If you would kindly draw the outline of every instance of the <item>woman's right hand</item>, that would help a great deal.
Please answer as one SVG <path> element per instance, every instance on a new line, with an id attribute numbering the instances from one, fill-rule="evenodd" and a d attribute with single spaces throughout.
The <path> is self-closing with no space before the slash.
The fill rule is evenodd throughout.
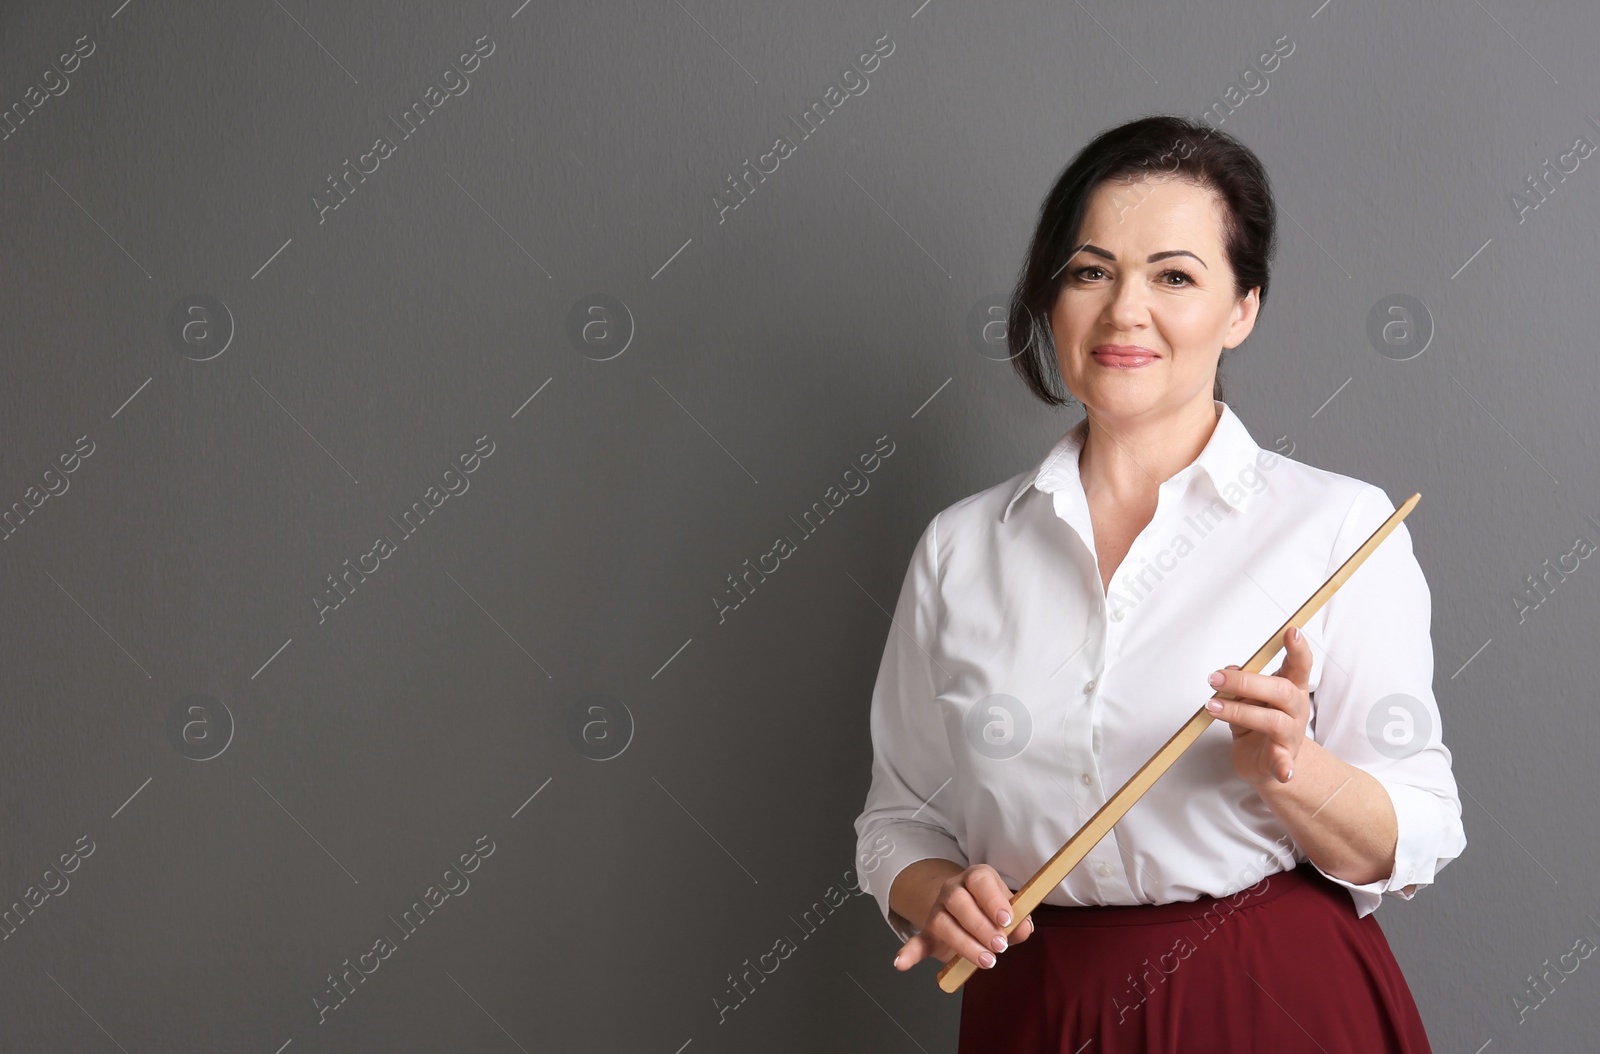
<path id="1" fill-rule="evenodd" d="M 930 955 L 948 964 L 958 955 L 985 969 L 992 968 L 996 961 L 996 955 L 1008 946 L 1026 940 L 1034 930 L 1031 915 L 1018 924 L 1007 937 L 1004 928 L 1011 919 L 1011 891 L 991 865 L 977 864 L 950 876 L 943 882 L 920 931 L 902 946 L 895 959 L 895 967 L 903 972 Z"/>

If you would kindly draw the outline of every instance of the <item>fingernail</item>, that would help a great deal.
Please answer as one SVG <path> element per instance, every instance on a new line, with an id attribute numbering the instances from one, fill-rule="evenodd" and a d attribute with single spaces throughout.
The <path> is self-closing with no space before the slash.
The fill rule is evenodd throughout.
<path id="1" fill-rule="evenodd" d="M 1286 635 L 1290 641 L 1298 641 L 1300 633 L 1298 626 L 1290 626 Z"/>
<path id="2" fill-rule="evenodd" d="M 1292 778 L 1294 770 L 1290 767 L 1285 778 L 1285 782 L 1289 781 Z"/>
<path id="3" fill-rule="evenodd" d="M 1205 705 L 1206 709 L 1213 713 L 1220 713 L 1222 709 L 1222 703 L 1218 700 L 1213 698 L 1206 701 Z"/>
<path id="4" fill-rule="evenodd" d="M 996 960 L 993 954 L 986 952 L 980 957 L 980 965 L 986 969 L 992 968 L 995 964 Z"/>
<path id="5" fill-rule="evenodd" d="M 1005 951 L 1007 947 L 1007 942 L 1004 935 L 999 935 L 991 942 L 991 946 L 998 953 Z"/>
<path id="6" fill-rule="evenodd" d="M 1208 678 L 1209 683 L 1214 687 L 1219 687 L 1225 682 L 1225 675 L 1220 671 L 1215 671 Z"/>
<path id="7" fill-rule="evenodd" d="M 1012 919 L 1011 913 L 1006 909 L 1002 909 L 999 913 L 999 922 L 1001 926 L 1005 926 L 1009 925 Z"/>

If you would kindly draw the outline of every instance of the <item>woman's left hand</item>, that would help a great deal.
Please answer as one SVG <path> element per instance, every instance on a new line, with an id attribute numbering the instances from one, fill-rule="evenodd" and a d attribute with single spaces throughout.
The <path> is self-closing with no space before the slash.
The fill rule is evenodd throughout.
<path id="1" fill-rule="evenodd" d="M 1217 719 L 1228 723 L 1233 735 L 1232 762 L 1238 776 L 1256 788 L 1270 781 L 1287 782 L 1292 777 L 1294 761 L 1302 745 L 1311 710 L 1308 682 L 1312 664 L 1312 652 L 1302 632 L 1292 626 L 1286 635 L 1286 654 L 1282 666 L 1272 675 L 1243 672 L 1236 663 L 1219 672 L 1224 679 L 1215 684 L 1219 697 L 1205 703 Z"/>

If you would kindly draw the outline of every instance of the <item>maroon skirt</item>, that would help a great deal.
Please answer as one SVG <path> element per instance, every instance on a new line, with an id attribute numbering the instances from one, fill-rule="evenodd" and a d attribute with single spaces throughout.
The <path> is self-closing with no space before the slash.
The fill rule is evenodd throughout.
<path id="1" fill-rule="evenodd" d="M 963 985 L 958 1054 L 1229 1054 L 1246 1051 L 1280 1054 L 1432 1054 L 1419 1011 L 1375 916 L 1358 919 L 1348 891 L 1305 863 L 1230 896 L 1152 905 L 1035 908 L 1033 935 L 999 955 L 996 967 L 978 971 Z"/>

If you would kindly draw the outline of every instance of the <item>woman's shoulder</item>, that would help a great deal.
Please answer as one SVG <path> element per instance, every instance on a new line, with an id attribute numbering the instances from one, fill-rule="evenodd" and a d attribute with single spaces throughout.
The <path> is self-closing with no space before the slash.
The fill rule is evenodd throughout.
<path id="1" fill-rule="evenodd" d="M 929 527 L 937 530 L 939 537 L 953 537 L 969 535 L 975 531 L 991 531 L 1002 522 L 1014 499 L 1031 487 L 1038 473 L 1038 466 L 1034 465 L 1000 482 L 952 502 L 936 513 Z"/>
<path id="2" fill-rule="evenodd" d="M 1286 454 L 1262 448 L 1261 471 L 1286 499 L 1303 503 L 1341 521 L 1358 509 L 1375 511 L 1382 509 L 1382 518 L 1393 512 L 1396 506 L 1382 486 L 1359 477 L 1296 460 Z"/>
<path id="3" fill-rule="evenodd" d="M 953 554 L 974 552 L 997 541 L 997 530 L 1007 504 L 1023 485 L 1031 483 L 1037 471 L 1036 467 L 1018 473 L 1004 481 L 958 499 L 942 507 L 924 524 L 917 542 L 913 561 L 922 560 L 929 572 L 944 565 Z"/>
<path id="4" fill-rule="evenodd" d="M 1330 570 L 1346 558 L 1395 512 L 1397 503 L 1383 486 L 1359 477 L 1302 462 L 1275 452 L 1276 467 L 1262 466 L 1273 494 L 1266 533 L 1276 536 L 1295 536 L 1309 551 L 1327 551 Z M 1413 555 L 1412 535 L 1403 521 L 1381 549 L 1380 562 L 1407 559 Z M 1399 499 L 1402 503 L 1409 494 L 1409 489 Z"/>

